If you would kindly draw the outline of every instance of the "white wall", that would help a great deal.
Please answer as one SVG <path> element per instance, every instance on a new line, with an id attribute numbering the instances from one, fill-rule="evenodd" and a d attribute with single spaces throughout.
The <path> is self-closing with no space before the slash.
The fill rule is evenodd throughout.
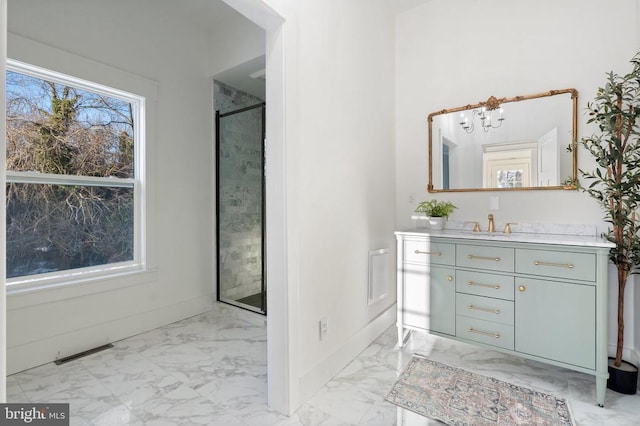
<path id="1" fill-rule="evenodd" d="M 577 87 L 583 105 L 609 69 L 624 70 L 638 45 L 636 2 L 615 0 L 624 11 L 614 13 L 610 2 L 546 0 L 529 4 L 504 0 L 490 0 L 491 7 L 471 0 L 433 0 L 396 18 L 394 62 L 394 20 L 385 0 L 319 0 L 311 2 L 263 0 L 286 20 L 282 30 L 284 77 L 284 194 L 286 283 L 271 283 L 285 299 L 292 353 L 282 354 L 292 358 L 293 409 L 341 368 L 394 320 L 393 295 L 373 306 L 367 306 L 367 254 L 370 249 L 394 246 L 393 229 L 411 226 L 409 197 L 426 198 L 426 115 L 435 110 L 482 100 L 490 95 L 509 96 L 567 87 Z M 110 2 L 11 0 L 9 20 L 10 31 L 138 75 L 157 83 L 158 91 L 153 167 L 157 193 L 151 206 L 157 215 L 156 278 L 148 283 L 81 297 L 70 301 L 20 307 L 17 298 L 9 296 L 9 354 L 23 354 L 16 342 L 19 335 L 24 349 L 40 340 L 32 338 L 36 325 L 53 338 L 91 330 L 106 338 L 118 327 L 149 328 L 174 316 L 205 309 L 212 295 L 212 180 L 211 107 L 210 76 L 240 60 L 219 51 L 210 35 L 144 2 L 124 2 L 117 8 Z M 590 199 L 578 192 L 502 193 L 499 218 L 532 222 L 601 223 L 601 214 Z M 488 193 L 441 195 L 460 206 L 453 219 L 483 219 L 488 212 Z M 596 29 L 602 16 L 617 23 L 621 43 L 608 43 Z M 479 50 L 474 39 L 496 38 L 502 48 Z M 318 319 L 329 318 L 329 334 L 322 342 L 318 338 Z M 62 312 L 74 312 L 66 320 L 53 322 Z M 586 131 L 581 120 L 580 135 Z"/>
<path id="2" fill-rule="evenodd" d="M 239 15 L 240 19 L 228 20 L 224 21 L 215 27 L 214 31 L 210 38 L 210 50 L 211 54 L 209 58 L 211 75 L 215 75 L 219 73 L 244 63 L 251 59 L 265 55 L 266 38 L 264 29 Z"/>
<path id="3" fill-rule="evenodd" d="M 394 212 L 393 69 L 393 16 L 383 0 L 293 2 L 273 0 L 264 2 L 285 17 L 286 28 L 274 36 L 281 39 L 286 55 L 276 54 L 284 63 L 286 95 L 284 117 L 285 182 L 282 186 L 286 223 L 286 283 L 270 284 L 283 297 L 289 296 L 284 319 L 291 327 L 288 340 L 293 343 L 294 387 L 292 410 L 335 374 L 395 320 L 392 266 L 388 277 L 389 297 L 372 305 L 367 304 L 368 250 L 394 247 Z M 157 215 L 156 274 L 147 283 L 50 303 L 11 295 L 8 319 L 12 341 L 9 356 L 17 366 L 19 357 L 40 349 L 51 358 L 61 347 L 60 341 L 77 341 L 91 333 L 98 340 L 144 328 L 161 324 L 181 301 L 185 306 L 175 316 L 206 308 L 211 296 L 212 210 L 211 92 L 206 90 L 211 75 L 246 59 L 228 51 L 230 45 L 212 39 L 210 35 L 145 2 L 122 2 L 116 9 L 111 2 L 13 0 L 10 6 L 9 28 L 11 32 L 142 77 L 158 86 L 152 162 L 157 193 L 150 207 Z M 323 342 L 318 339 L 318 319 L 327 316 L 330 330 Z M 268 59 L 278 47 L 267 43 Z M 44 63 L 36 57 L 32 62 L 54 68 L 56 64 Z M 247 42 L 247 53 L 258 44 Z M 39 345 L 46 340 L 49 350 Z"/>
<path id="4" fill-rule="evenodd" d="M 594 97 L 598 86 L 605 83 L 605 72 L 627 73 L 630 69 L 629 61 L 640 47 L 638 2 L 634 0 L 590 1 L 577 0 L 516 2 L 508 0 L 460 0 L 453 2 L 442 0 L 433 0 L 396 16 L 396 174 L 397 178 L 396 207 L 397 223 L 400 228 L 412 227 L 410 216 L 418 201 L 434 198 L 450 200 L 459 207 L 450 219 L 479 221 L 485 230 L 489 211 L 489 197 L 499 195 L 494 192 L 427 194 L 427 115 L 433 111 L 484 101 L 490 96 L 509 97 L 572 87 L 579 91 L 578 119 L 578 138 L 589 135 L 595 130 L 586 126 L 586 102 Z M 596 224 L 600 232 L 606 230 L 601 210 L 588 195 L 575 191 L 525 191 L 509 193 L 499 193 L 500 210 L 494 213 L 498 222 L 524 222 Z M 579 167 L 589 169 L 594 163 L 581 148 L 579 155 Z M 629 331 L 625 346 L 640 348 L 640 342 Z M 615 323 L 615 300 L 610 305 L 610 322 Z M 633 313 L 634 305 L 630 299 L 626 310 Z M 615 344 L 615 335 L 609 335 L 610 344 Z"/>
<path id="5" fill-rule="evenodd" d="M 632 357 L 631 356 L 631 361 L 637 365 L 640 365 L 640 314 L 636 312 L 630 316 L 633 318 L 634 342 L 634 353 Z M 634 298 L 633 296 L 632 313 L 640 304 L 640 284 L 638 283 L 637 276 L 634 276 L 633 287 L 632 285 L 633 292 Z"/>
<path id="6" fill-rule="evenodd" d="M 6 402 L 6 328 L 6 292 L 0 293 L 0 403 Z M 6 25 L 7 5 L 6 0 L 0 1 L 0 58 L 6 57 Z M 0 210 L 0 247 L 6 247 L 6 219 L 5 214 L 6 210 L 3 206 Z M 6 148 L 6 132 L 4 120 L 0 125 L 0 152 L 5 152 Z M 5 199 L 6 178 L 5 173 L 0 173 L 0 195 L 1 199 Z M 5 87 L 6 62 L 3 60 L 0 66 L 0 87 Z M 0 285 L 4 288 L 6 273 L 5 262 L 0 262 Z M 0 114 L 5 116 L 5 97 L 0 98 Z M 4 155 L 0 161 L 0 169 L 5 170 L 5 159 Z M 0 89 L 0 93 L 4 94 L 4 90 Z"/>
<path id="7" fill-rule="evenodd" d="M 87 1 L 10 0 L 9 5 L 8 29 L 14 36 L 9 40 L 8 56 L 55 70 L 71 69 L 71 73 L 83 78 L 111 84 L 128 91 L 157 92 L 148 102 L 147 179 L 149 196 L 147 200 L 150 272 L 134 278 L 114 279 L 23 295 L 9 295 L 7 311 L 9 372 L 16 371 L 131 335 L 210 309 L 213 295 L 212 250 L 213 203 L 212 98 L 208 34 L 148 1 L 113 1 Z M 61 49 L 71 54 L 60 53 L 55 49 Z"/>
<path id="8" fill-rule="evenodd" d="M 283 16 L 285 23 L 282 31 L 285 50 L 284 69 L 286 93 L 285 102 L 285 143 L 287 276 L 292 370 L 292 410 L 335 374 L 395 319 L 393 291 L 385 300 L 371 306 L 367 306 L 368 250 L 394 246 L 394 212 L 393 69 L 393 15 L 382 0 L 323 0 L 304 2 L 271 0 L 266 2 Z M 319 341 L 318 322 L 323 317 L 328 317 L 329 329 L 326 339 Z M 388 281 L 392 290 L 394 281 L 391 273 Z M 269 73 L 266 86 L 269 93 Z"/>

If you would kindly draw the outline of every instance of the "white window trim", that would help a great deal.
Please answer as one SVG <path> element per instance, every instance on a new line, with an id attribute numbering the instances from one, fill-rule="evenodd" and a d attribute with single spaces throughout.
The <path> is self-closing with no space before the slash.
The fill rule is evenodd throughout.
<path id="1" fill-rule="evenodd" d="M 134 179 L 126 179 L 111 177 L 99 177 L 56 175 L 43 173 L 6 171 L 7 182 L 102 186 L 133 187 L 134 191 L 134 256 L 132 261 L 122 262 L 34 275 L 29 275 L 7 279 L 6 286 L 8 294 L 29 292 L 114 277 L 147 271 L 146 222 L 145 166 L 146 124 L 145 97 L 72 76 L 7 58 L 7 70 L 105 95 L 110 97 L 114 97 L 134 105 L 134 150 Z"/>
<path id="2" fill-rule="evenodd" d="M 6 171 L 8 182 L 15 183 L 40 184 L 74 185 L 83 186 L 102 186 L 128 188 L 134 188 L 135 184 L 135 179 L 111 177 L 98 177 L 88 176 L 66 175 L 43 173 L 29 171 L 25 172 L 15 171 Z"/>

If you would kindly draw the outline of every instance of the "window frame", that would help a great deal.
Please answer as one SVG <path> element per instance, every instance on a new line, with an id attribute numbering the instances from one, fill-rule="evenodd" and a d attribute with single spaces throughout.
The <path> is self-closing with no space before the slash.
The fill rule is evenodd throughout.
<path id="1" fill-rule="evenodd" d="M 10 171 L 5 169 L 6 183 L 46 184 L 117 187 L 133 188 L 134 198 L 133 216 L 134 224 L 133 259 L 129 261 L 112 263 L 45 273 L 20 276 L 6 279 L 7 293 L 27 292 L 35 290 L 109 278 L 147 271 L 146 240 L 145 186 L 146 106 L 145 97 L 59 72 L 7 58 L 6 70 L 96 93 L 121 100 L 132 104 L 135 125 L 133 130 L 134 144 L 134 178 L 100 177 L 51 174 L 45 173 Z"/>

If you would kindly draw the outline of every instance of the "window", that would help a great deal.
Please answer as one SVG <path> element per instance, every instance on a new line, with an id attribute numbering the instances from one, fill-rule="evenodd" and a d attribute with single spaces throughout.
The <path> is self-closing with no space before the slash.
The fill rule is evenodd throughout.
<path id="1" fill-rule="evenodd" d="M 7 141 L 6 256 L 7 284 L 11 286 L 35 286 L 143 269 L 142 182 L 142 166 L 144 139 L 144 98 L 111 88 L 15 61 L 9 60 L 7 64 Z"/>
<path id="2" fill-rule="evenodd" d="M 537 181 L 537 142 L 518 142 L 516 143 L 493 144 L 483 146 L 483 183 L 484 187 L 495 188 L 516 188 L 527 187 Z"/>

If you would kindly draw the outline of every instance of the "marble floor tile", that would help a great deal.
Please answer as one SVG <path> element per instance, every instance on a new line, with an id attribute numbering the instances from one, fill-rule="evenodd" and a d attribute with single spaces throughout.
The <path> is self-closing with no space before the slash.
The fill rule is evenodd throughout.
<path id="1" fill-rule="evenodd" d="M 14 376 L 9 376 L 6 380 L 6 386 L 7 400 L 17 402 L 31 402 L 26 396 L 22 390 L 17 380 Z"/>
<path id="2" fill-rule="evenodd" d="M 230 375 L 221 380 L 215 380 L 204 386 L 198 389 L 199 393 L 210 400 L 228 408 L 240 412 L 266 403 L 267 376 L 264 374 L 259 376 L 243 375 Z"/>
<path id="3" fill-rule="evenodd" d="M 567 399 L 577 425 L 640 425 L 640 395 L 620 395 L 608 390 L 604 409 L 595 405 L 595 379 L 589 375 L 524 359 L 500 352 L 421 333 L 412 333 L 402 348 L 398 348 L 395 326 L 388 329 L 292 415 L 288 418 L 267 407 L 266 321 L 263 316 L 223 304 L 216 303 L 213 310 L 115 343 L 113 348 L 58 366 L 51 363 L 7 377 L 8 402 L 69 402 L 71 406 L 71 425 L 128 425 L 299 426 L 418 426 L 441 424 L 388 403 L 384 398 L 406 366 L 413 354 L 418 353 L 440 362 L 553 394 Z"/>
<path id="4" fill-rule="evenodd" d="M 67 395 L 83 389 L 90 389 L 99 393 L 108 393 L 108 391 L 99 380 L 83 367 L 82 364 L 67 364 L 59 366 L 49 363 L 26 371 L 13 376 L 16 380 L 28 400 L 33 402 L 49 400 L 53 397 L 65 394 Z"/>
<path id="5" fill-rule="evenodd" d="M 326 413 L 310 404 L 305 403 L 287 420 L 279 424 L 279 426 L 349 426 L 350 424 Z"/>
<path id="6" fill-rule="evenodd" d="M 308 403 L 333 416 L 349 424 L 359 424 L 364 417 L 371 411 L 376 403 L 382 401 L 383 397 L 369 390 L 365 390 L 345 381 L 332 380 L 313 396 L 309 399 Z"/>
<path id="7" fill-rule="evenodd" d="M 231 415 L 218 405 L 199 395 L 193 396 L 189 398 L 177 397 L 170 395 L 165 396 L 151 400 L 137 406 L 132 410 L 143 425 L 243 425 L 242 421 Z"/>

